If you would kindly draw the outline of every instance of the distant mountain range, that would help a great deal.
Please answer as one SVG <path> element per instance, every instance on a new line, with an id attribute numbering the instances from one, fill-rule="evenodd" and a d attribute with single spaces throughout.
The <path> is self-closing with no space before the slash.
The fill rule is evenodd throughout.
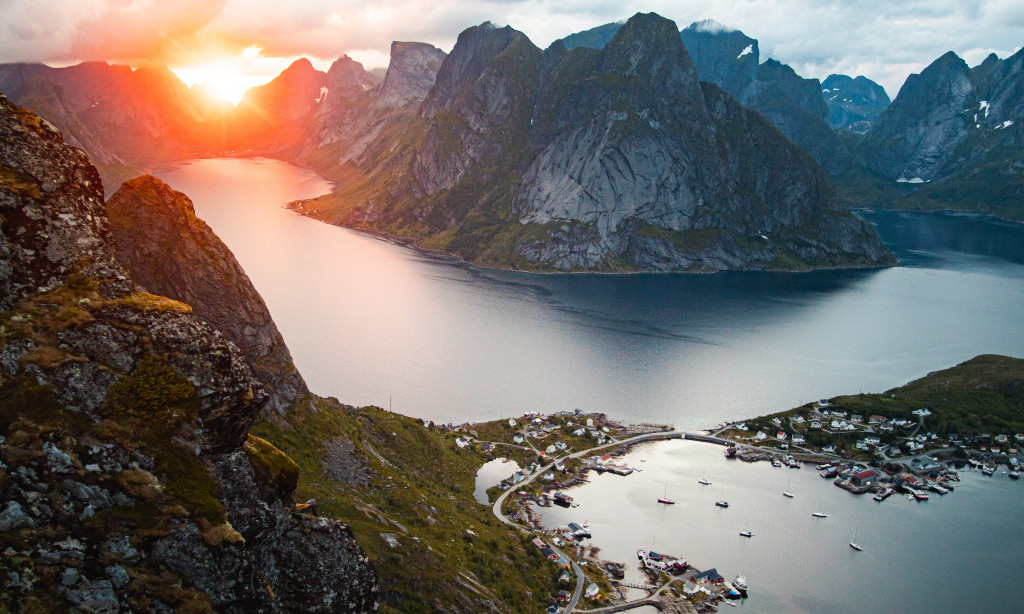
<path id="1" fill-rule="evenodd" d="M 1020 172 L 1021 53 L 1002 61 L 993 56 L 972 70 L 951 52 L 908 80 L 892 104 L 882 88 L 867 78 L 832 75 L 822 84 L 773 59 L 761 62 L 757 39 L 707 20 L 681 30 L 655 15 L 639 16 L 568 36 L 542 52 L 517 30 L 482 25 L 464 31 L 451 55 L 424 43 L 396 42 L 384 81 L 345 56 L 324 73 L 301 59 L 268 84 L 249 91 L 237 108 L 213 104 L 196 88 L 188 89 L 169 71 L 90 64 L 58 69 L 32 64 L 0 65 L 0 91 L 40 112 L 95 159 L 110 192 L 125 179 L 160 161 L 219 153 L 271 155 L 311 166 L 345 186 L 333 195 L 296 206 L 328 222 L 378 231 L 481 263 L 518 268 L 565 270 L 719 270 L 729 268 L 802 268 L 891 263 L 875 236 L 843 211 L 847 205 L 991 212 L 1012 219 L 1024 219 Z"/>

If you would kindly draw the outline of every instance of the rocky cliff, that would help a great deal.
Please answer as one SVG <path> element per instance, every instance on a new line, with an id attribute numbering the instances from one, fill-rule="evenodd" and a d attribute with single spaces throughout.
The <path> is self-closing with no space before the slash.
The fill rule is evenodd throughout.
<path id="1" fill-rule="evenodd" d="M 293 404 L 308 394 L 304 381 L 295 368 L 288 350 L 262 299 L 229 250 L 206 223 L 195 216 L 193 205 L 186 195 L 175 191 L 154 176 L 144 176 L 125 182 L 107 202 L 108 217 L 117 248 L 116 255 L 132 279 L 150 292 L 191 305 L 194 314 L 205 320 L 239 347 L 269 394 L 268 409 L 282 414 Z"/>
<path id="2" fill-rule="evenodd" d="M 284 611 L 373 611 L 376 606 L 376 583 L 372 567 L 343 523 L 293 511 L 291 498 L 298 476 L 294 463 L 276 448 L 247 433 L 268 395 L 235 345 L 180 301 L 148 293 L 136 284 L 117 261 L 97 172 L 81 152 L 64 144 L 58 131 L 40 118 L 0 97 L 0 398 L 0 567 L 6 580 L 0 593 L 4 608 L 13 611 L 154 612 L 177 611 L 269 612 Z"/>
<path id="3" fill-rule="evenodd" d="M 679 33 L 701 80 L 715 83 L 746 106 L 759 112 L 772 122 L 779 130 L 809 153 L 830 173 L 837 174 L 845 170 L 849 162 L 846 146 L 833 132 L 828 122 L 828 111 L 820 93 L 820 83 L 815 79 L 803 79 L 789 66 L 772 59 L 761 64 L 758 40 L 709 19 L 690 24 Z M 602 48 L 623 24 L 607 24 L 585 32 L 577 33 L 562 40 L 568 48 L 580 46 Z"/>
<path id="4" fill-rule="evenodd" d="M 302 210 L 333 222 L 387 232 L 485 264 L 553 270 L 645 270 L 800 269 L 822 266 L 876 265 L 893 262 L 871 229 L 838 206 L 830 182 L 817 164 L 764 120 L 716 86 L 698 82 L 697 72 L 672 22 L 653 14 L 635 16 L 619 29 L 603 49 L 568 49 L 557 42 L 543 54 L 519 32 L 486 24 L 466 31 L 445 61 L 415 121 L 408 121 L 402 134 L 382 133 L 366 150 L 379 154 L 357 158 L 346 190 L 300 205 Z"/>
<path id="5" fill-rule="evenodd" d="M 830 74 L 821 85 L 822 96 L 829 108 L 829 120 L 834 128 L 859 133 L 867 132 L 892 101 L 881 86 L 868 78 L 861 76 L 854 78 L 844 75 Z"/>
<path id="6" fill-rule="evenodd" d="M 865 137 L 858 152 L 867 172 L 880 182 L 878 188 L 891 206 L 906 208 L 950 208 L 993 213 L 1015 219 L 1024 219 L 1021 196 L 1024 192 L 1024 90 L 1024 52 L 1019 52 L 1003 61 L 992 55 L 973 69 L 952 52 L 943 55 L 920 73 L 909 77 L 892 103 Z"/>

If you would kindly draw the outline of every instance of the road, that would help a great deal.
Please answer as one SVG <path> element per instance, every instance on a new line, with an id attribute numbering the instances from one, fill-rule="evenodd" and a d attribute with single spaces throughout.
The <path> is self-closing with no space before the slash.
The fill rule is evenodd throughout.
<path id="1" fill-rule="evenodd" d="M 509 494 L 532 482 L 539 476 L 553 468 L 556 463 L 569 459 L 579 458 L 600 450 L 622 445 L 626 445 L 643 441 L 671 438 L 681 438 L 683 434 L 676 431 L 664 431 L 655 433 L 650 433 L 612 442 L 570 454 L 555 460 L 528 476 L 522 481 L 511 486 L 497 498 L 492 508 L 493 513 L 501 522 L 514 527 L 526 533 L 533 533 L 531 528 L 512 522 L 502 511 L 503 503 Z M 565 609 L 563 614 L 570 614 L 578 603 L 582 595 L 586 578 L 580 566 L 572 558 L 565 556 L 571 562 L 571 567 L 577 578 L 577 583 L 573 594 Z M 552 549 L 562 555 L 560 551 L 549 544 Z"/>

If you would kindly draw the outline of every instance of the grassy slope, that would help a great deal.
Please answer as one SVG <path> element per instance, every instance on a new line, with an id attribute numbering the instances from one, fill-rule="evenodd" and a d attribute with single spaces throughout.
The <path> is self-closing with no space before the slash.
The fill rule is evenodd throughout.
<path id="1" fill-rule="evenodd" d="M 957 433 L 964 436 L 1024 433 L 1024 360 L 1000 355 L 981 355 L 954 367 L 936 372 L 897 388 L 881 393 L 841 396 L 830 399 L 830 408 L 844 409 L 851 413 L 866 416 L 877 414 L 893 418 L 916 418 L 911 414 L 915 409 L 928 408 L 933 414 L 926 419 L 926 429 L 942 434 Z M 787 416 L 808 411 L 812 406 L 806 405 L 786 412 L 765 417 Z M 751 427 L 755 421 L 747 421 Z"/>
<path id="2" fill-rule="evenodd" d="M 317 411 L 298 407 L 288 416 L 288 426 L 261 421 L 251 431 L 289 454 L 302 469 L 295 500 L 316 499 L 321 514 L 338 517 L 350 525 L 357 539 L 377 568 L 383 588 L 381 612 L 489 611 L 485 602 L 492 602 L 495 611 L 539 611 L 557 592 L 558 567 L 544 560 L 525 537 L 501 524 L 486 507 L 473 500 L 475 471 L 487 458 L 473 449 L 459 449 L 455 444 L 455 434 L 425 427 L 420 421 L 372 407 L 354 409 L 332 399 L 315 400 Z M 338 440 L 354 445 L 354 455 L 365 470 L 368 483 L 348 484 L 332 479 L 324 469 L 324 459 L 331 457 L 323 443 Z M 380 533 L 396 534 L 400 546 L 390 549 Z"/>

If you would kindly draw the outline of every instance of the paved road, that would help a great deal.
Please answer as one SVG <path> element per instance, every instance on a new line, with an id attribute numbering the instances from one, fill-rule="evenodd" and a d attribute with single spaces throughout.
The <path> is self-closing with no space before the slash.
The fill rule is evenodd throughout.
<path id="1" fill-rule="evenodd" d="M 555 460 L 535 472 L 522 481 L 511 486 L 498 497 L 493 505 L 492 510 L 495 516 L 502 522 L 527 533 L 533 533 L 530 528 L 511 521 L 502 511 L 503 503 L 509 494 L 534 481 L 537 477 L 550 470 L 557 462 L 589 455 L 596 451 L 612 447 L 634 443 L 642 441 L 682 437 L 682 433 L 675 431 L 664 431 L 656 433 L 650 433 L 612 442 L 570 454 Z M 564 611 L 565 614 L 570 614 L 578 603 L 583 591 L 585 580 L 585 576 L 581 568 L 573 559 L 566 557 L 570 560 L 571 566 L 577 578 L 576 588 L 569 602 Z M 559 551 L 549 544 L 554 550 Z"/>

